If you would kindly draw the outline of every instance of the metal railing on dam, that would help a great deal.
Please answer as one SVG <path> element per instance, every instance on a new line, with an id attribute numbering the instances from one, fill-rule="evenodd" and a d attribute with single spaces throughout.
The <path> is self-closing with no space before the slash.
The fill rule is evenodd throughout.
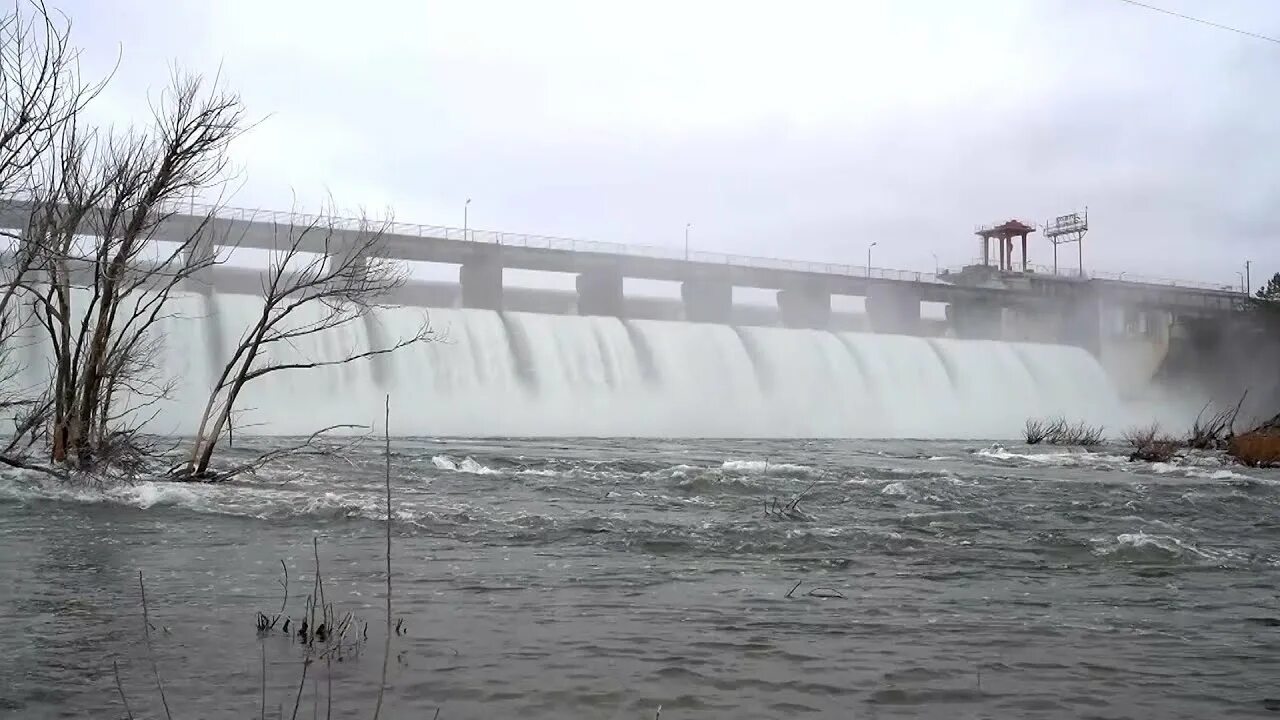
<path id="1" fill-rule="evenodd" d="M 358 231 L 374 225 L 387 234 L 428 239 L 470 242 L 490 245 L 573 252 L 605 254 L 666 260 L 728 265 L 746 268 L 768 269 L 897 281 L 944 283 L 935 273 L 896 269 L 702 251 L 687 252 L 671 247 L 578 239 L 533 234 L 464 228 L 394 221 L 385 222 L 369 218 L 360 218 L 184 203 L 176 203 L 165 206 L 164 211 L 192 215 L 209 215 L 224 220 L 298 226 L 320 223 L 342 230 Z"/>
<path id="2" fill-rule="evenodd" d="M 173 203 L 164 208 L 166 212 L 207 215 L 225 220 L 298 226 L 321 223 L 343 230 L 355 231 L 368 227 L 370 223 L 393 235 L 534 249 L 603 254 L 711 264 L 907 282 L 949 284 L 954 271 L 939 273 L 871 266 L 801 260 L 696 250 L 688 251 L 673 247 L 579 239 L 524 233 L 452 227 L 448 226 L 316 214 L 187 203 Z M 1231 284 L 1148 276 L 1132 272 L 1085 271 L 1083 275 L 1077 270 L 1063 267 L 1055 271 L 1051 266 L 1031 265 L 1031 273 L 1050 277 L 1105 280 L 1137 284 L 1244 294 Z"/>
<path id="3" fill-rule="evenodd" d="M 495 250 L 510 248 L 518 253 L 503 253 L 499 263 L 506 267 L 575 273 L 607 266 L 621 269 L 624 276 L 683 282 L 695 277 L 715 277 L 734 285 L 772 288 L 793 287 L 797 283 L 818 283 L 831 293 L 865 295 L 872 285 L 910 284 L 921 301 L 945 302 L 976 295 L 1034 298 L 1045 295 L 1046 282 L 1090 284 L 1113 295 L 1119 293 L 1149 303 L 1185 307 L 1233 308 L 1243 301 L 1244 293 L 1225 284 L 1147 277 L 1128 273 L 1080 272 L 1035 266 L 1024 272 L 994 273 L 994 283 L 961 271 L 924 272 L 880 267 L 703 251 L 687 251 L 674 247 L 631 244 L 343 216 L 245 208 L 178 201 L 159 207 L 178 232 L 186 232 L 209 216 L 222 226 L 213 244 L 268 250 L 276 246 L 278 228 L 316 226 L 341 232 L 382 231 L 386 237 L 385 256 L 402 260 L 464 264 L 485 256 L 496 260 Z M 32 210 L 26 201 L 13 199 L 0 203 L 0 227 L 23 227 Z"/>

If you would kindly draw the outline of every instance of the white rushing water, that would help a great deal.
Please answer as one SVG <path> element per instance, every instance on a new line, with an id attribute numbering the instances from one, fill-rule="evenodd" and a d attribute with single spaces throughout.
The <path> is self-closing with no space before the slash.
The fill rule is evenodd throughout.
<path id="1" fill-rule="evenodd" d="M 1074 347 L 592 317 L 556 316 L 478 310 L 397 308 L 334 332 L 299 340 L 276 360 L 323 360 L 413 334 L 427 313 L 440 339 L 353 364 L 277 373 L 255 382 L 238 421 L 244 432 L 298 434 L 341 422 L 380 425 L 384 395 L 392 395 L 394 433 L 405 435 L 1012 438 L 1028 417 L 1057 415 L 1120 426 L 1126 415 L 1103 369 L 1088 352 Z M 245 328 L 262 311 L 260 298 L 242 295 L 182 295 L 175 300 L 175 316 L 162 321 L 164 368 L 177 381 L 172 400 L 162 405 L 152 427 L 158 432 L 191 433 L 213 379 Z M 39 385 L 48 369 L 38 342 L 24 350 L 27 381 Z"/>

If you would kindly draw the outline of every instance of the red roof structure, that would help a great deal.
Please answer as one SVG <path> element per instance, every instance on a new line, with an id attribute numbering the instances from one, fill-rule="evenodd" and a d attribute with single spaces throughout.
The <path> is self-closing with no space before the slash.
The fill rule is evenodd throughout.
<path id="1" fill-rule="evenodd" d="M 1021 251 L 1022 271 L 1027 271 L 1028 267 L 1027 244 L 1027 236 L 1037 230 L 1036 225 L 1031 225 L 1016 219 L 1011 219 L 1001 224 L 981 227 L 974 233 L 983 239 L 982 260 L 984 266 L 989 265 L 990 261 L 990 241 L 995 240 L 997 245 L 999 269 L 1003 271 L 1013 271 L 1013 238 L 1021 238 Z"/>

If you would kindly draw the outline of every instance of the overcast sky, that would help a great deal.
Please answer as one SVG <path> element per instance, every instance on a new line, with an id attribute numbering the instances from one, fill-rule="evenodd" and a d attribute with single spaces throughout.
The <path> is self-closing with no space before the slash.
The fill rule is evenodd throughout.
<path id="1" fill-rule="evenodd" d="M 146 98 L 164 86 L 170 64 L 221 75 L 263 122 L 234 148 L 245 178 L 234 205 L 286 209 L 295 197 L 312 209 L 331 191 L 343 207 L 394 208 L 397 220 L 461 226 L 468 196 L 471 227 L 680 247 L 687 222 L 695 249 L 863 264 L 874 240 L 876 266 L 922 269 L 967 263 L 979 252 L 973 226 L 1017 216 L 1039 221 L 1088 205 L 1092 227 L 1085 246 L 1085 268 L 1233 283 L 1247 258 L 1255 261 L 1254 281 L 1280 268 L 1280 46 L 1107 0 L 884 0 L 877 2 L 602 2 L 448 0 L 339 2 L 64 0 L 89 74 L 103 73 L 121 56 L 119 71 L 97 110 L 115 123 L 146 114 Z M 1260 33 L 1280 37 L 1280 3 L 1272 0 L 1148 0 L 1152 4 Z M 1033 242 L 1032 261 L 1051 262 L 1050 248 Z"/>

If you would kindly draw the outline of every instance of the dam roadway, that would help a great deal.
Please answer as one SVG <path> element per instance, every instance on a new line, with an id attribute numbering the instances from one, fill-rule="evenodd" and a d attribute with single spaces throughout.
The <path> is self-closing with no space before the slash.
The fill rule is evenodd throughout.
<path id="1" fill-rule="evenodd" d="M 1183 318 L 1214 318 L 1240 310 L 1247 299 L 1243 293 L 1221 286 L 1179 281 L 1055 275 L 1050 272 L 1004 271 L 980 264 L 951 272 L 932 273 L 674 249 L 407 223 L 386 223 L 376 252 L 381 257 L 411 262 L 459 265 L 459 290 L 451 302 L 469 309 L 524 309 L 507 303 L 502 271 L 508 268 L 576 275 L 576 314 L 629 317 L 622 281 L 629 278 L 681 283 L 682 319 L 697 322 L 736 323 L 733 287 L 775 289 L 779 322 L 788 327 L 823 328 L 830 327 L 832 295 L 864 296 L 870 328 L 883 333 L 922 334 L 921 302 L 946 304 L 948 323 L 960 337 L 997 338 L 1007 336 L 1014 325 L 1022 336 L 1095 348 L 1106 314 L 1146 314 L 1176 321 Z M 294 233 L 318 221 L 317 217 L 288 212 L 183 205 L 168 214 L 153 237 L 183 241 L 204 224 L 202 253 L 228 247 L 269 251 L 281 248 Z M 307 249 L 323 251 L 324 241 L 353 244 L 368 227 L 362 220 L 326 217 Z M 207 283 L 224 291 L 255 288 L 260 271 L 221 266 L 212 269 Z M 0 207 L 0 227 L 23 228 L 31 208 L 26 202 L 9 202 Z M 429 290 L 430 283 L 412 283 L 401 295 L 428 304 L 447 295 Z"/>

